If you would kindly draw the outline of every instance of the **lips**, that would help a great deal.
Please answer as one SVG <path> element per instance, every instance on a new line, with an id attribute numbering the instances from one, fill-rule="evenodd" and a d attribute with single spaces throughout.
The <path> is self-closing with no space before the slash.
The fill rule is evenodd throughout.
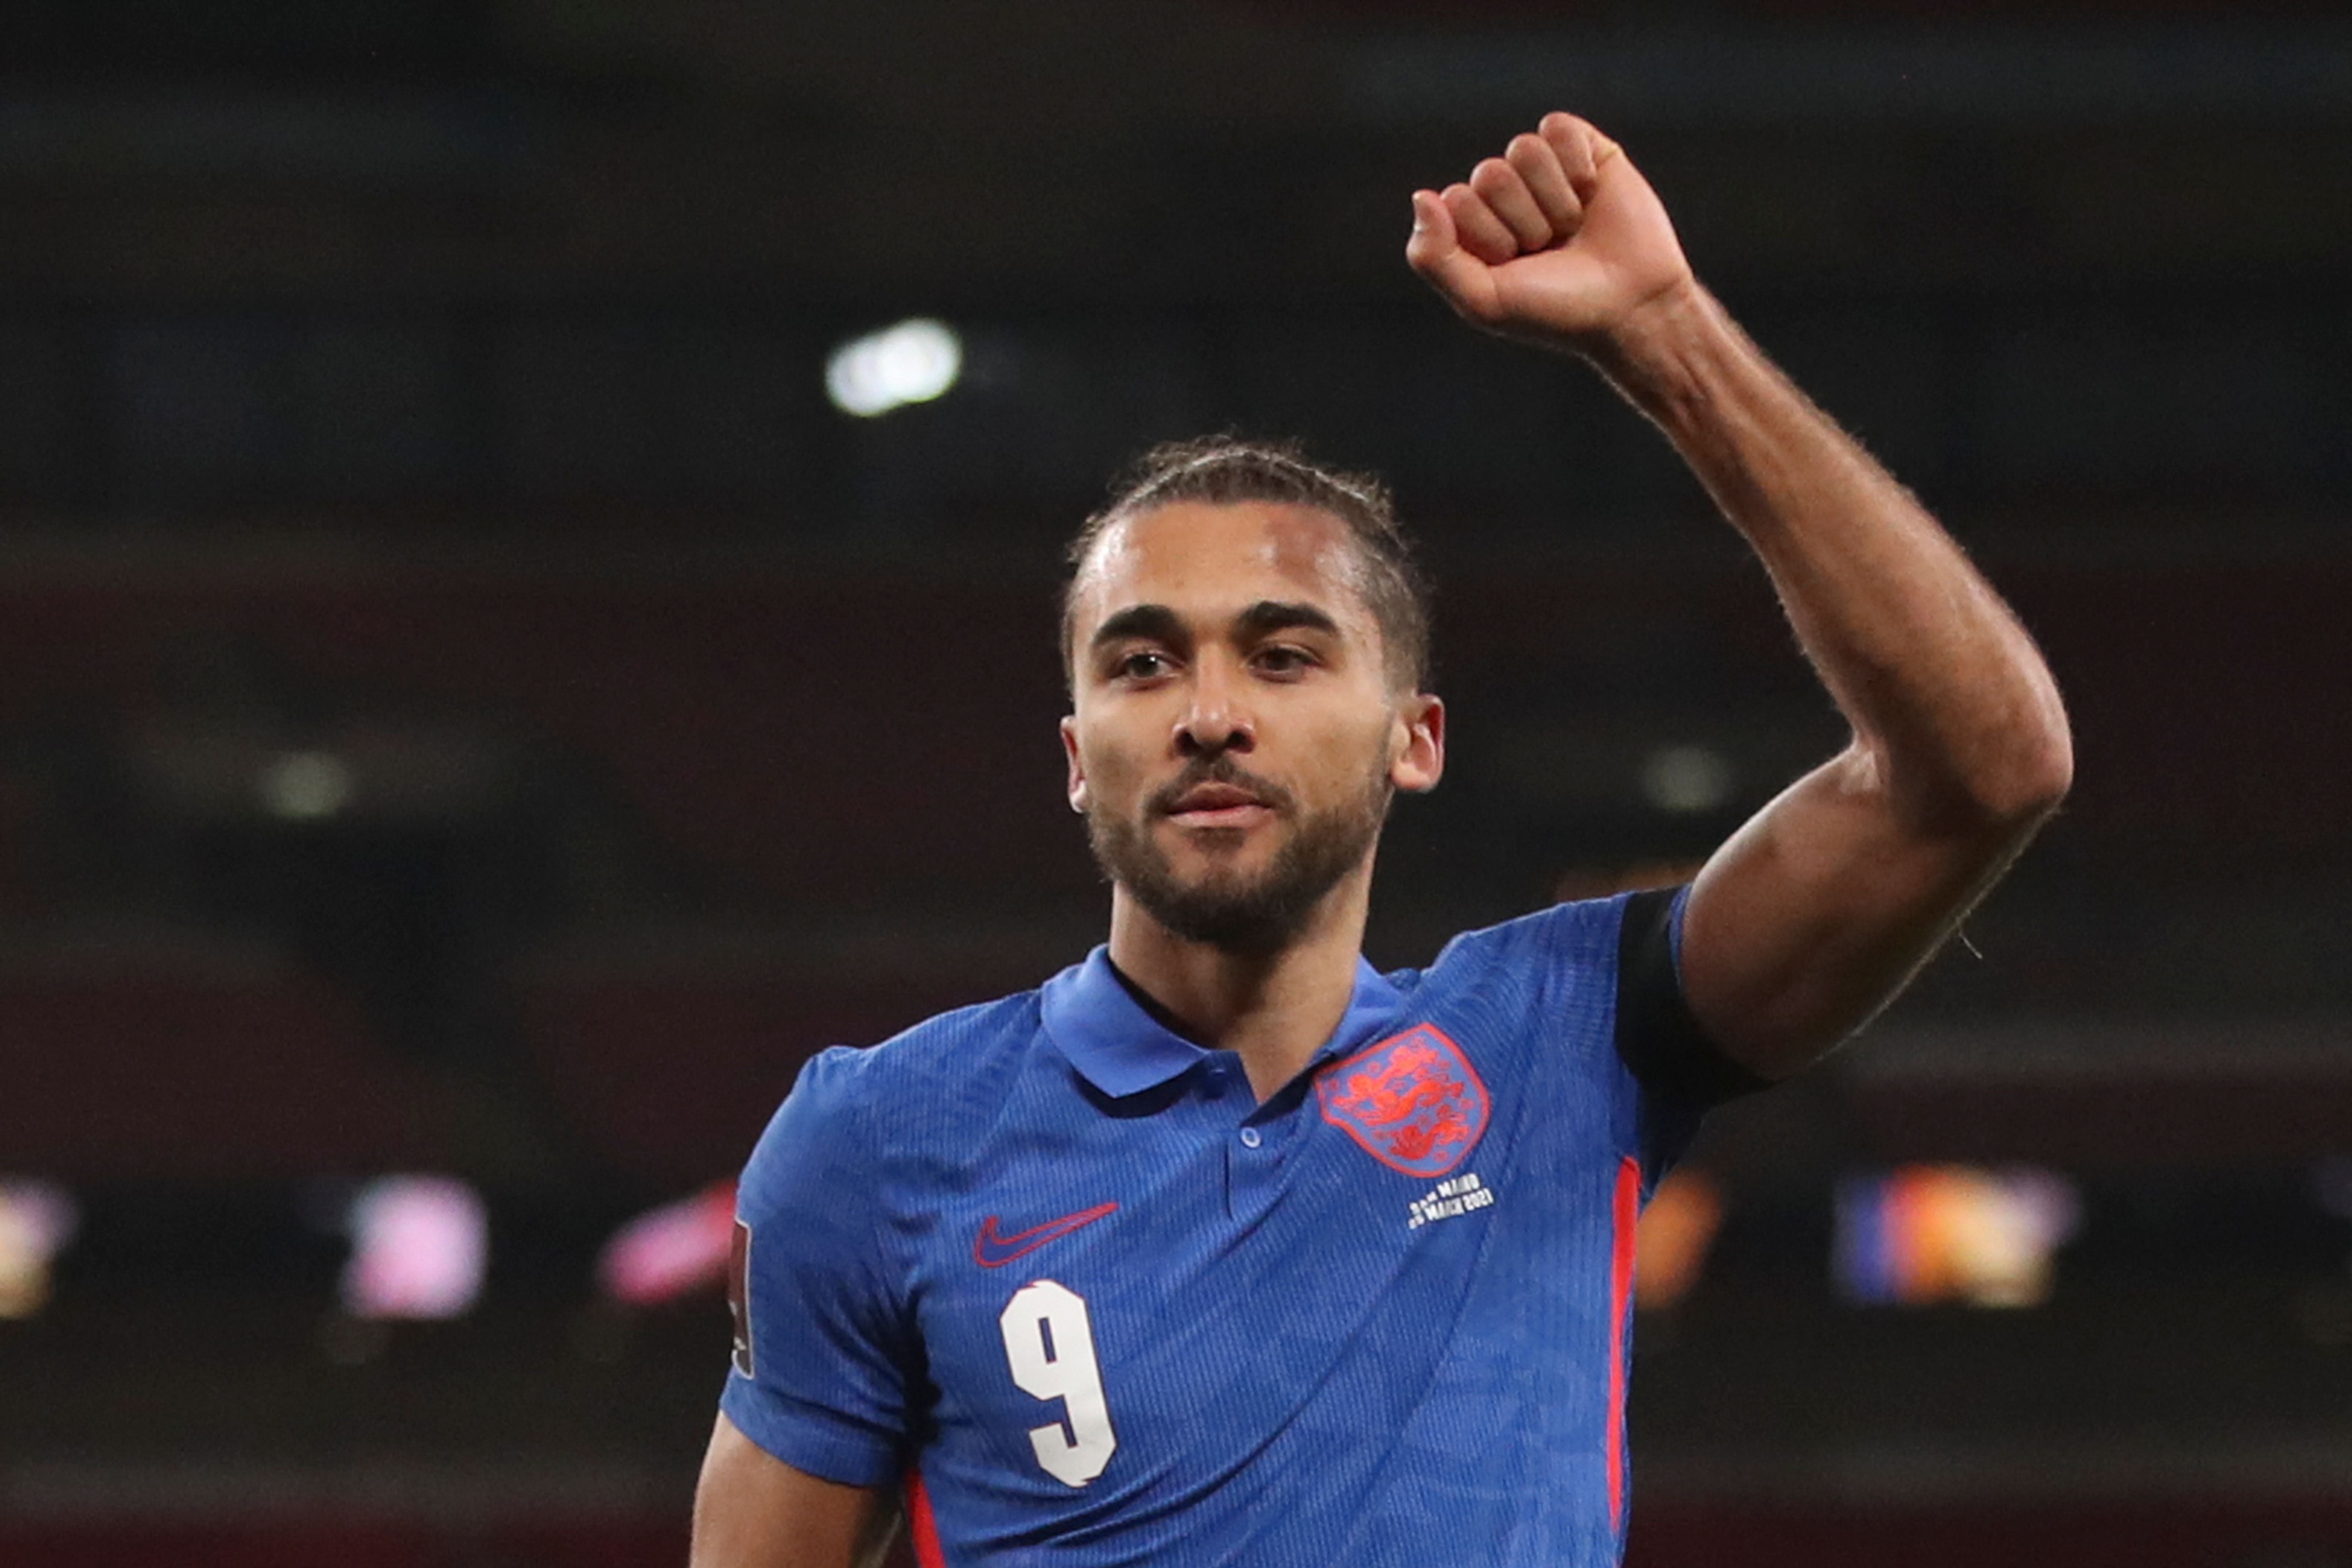
<path id="1" fill-rule="evenodd" d="M 1170 807 L 1171 815 L 1181 816 L 1225 811 L 1243 807 L 1264 806 L 1265 802 L 1248 790 L 1228 784 L 1202 784 L 1184 791 Z"/>
<path id="2" fill-rule="evenodd" d="M 1214 777 L 1177 784 L 1160 796 L 1158 809 L 1167 819 L 1181 827 L 1199 830 L 1251 828 L 1277 814 L 1284 805 L 1281 792 L 1274 786 L 1226 777 Z"/>
<path id="3" fill-rule="evenodd" d="M 1146 805 L 1147 813 L 1189 829 L 1246 829 L 1295 810 L 1291 795 L 1280 785 L 1243 770 L 1229 757 L 1218 757 L 1189 770 L 1154 793 Z"/>

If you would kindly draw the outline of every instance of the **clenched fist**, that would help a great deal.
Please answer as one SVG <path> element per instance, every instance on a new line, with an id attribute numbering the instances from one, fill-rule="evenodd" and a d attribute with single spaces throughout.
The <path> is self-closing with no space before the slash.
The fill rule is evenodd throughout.
<path id="1" fill-rule="evenodd" d="M 1556 347 L 1598 352 L 1653 307 L 1676 303 L 1696 285 L 1662 202 L 1618 146 L 1580 118 L 1556 111 L 1544 117 L 1537 132 L 1513 137 L 1503 157 L 1481 161 L 1465 182 L 1413 195 L 1414 223 L 1406 259 L 1467 321 L 1498 334 Z"/>

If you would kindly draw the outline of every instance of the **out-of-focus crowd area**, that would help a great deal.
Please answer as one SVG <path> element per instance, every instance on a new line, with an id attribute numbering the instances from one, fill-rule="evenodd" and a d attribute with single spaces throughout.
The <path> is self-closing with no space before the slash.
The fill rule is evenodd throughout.
<path id="1" fill-rule="evenodd" d="M 1098 941 L 1108 900 L 1060 795 L 1057 549 L 1121 464 L 1154 440 L 1231 428 L 1388 474 L 1441 582 L 1437 659 L 1454 752 L 1444 790 L 1400 805 L 1383 851 L 1370 952 L 1391 966 L 1549 900 L 1675 880 L 1753 808 L 1843 739 L 1761 579 L 1664 445 L 1586 373 L 1470 335 L 1402 268 L 1408 192 L 1449 182 L 1549 107 L 1578 109 L 1623 142 L 1662 191 L 1700 270 L 1767 348 L 1939 511 L 2042 639 L 2074 715 L 2079 784 L 2064 814 L 1905 1003 L 1821 1071 L 1720 1115 L 1646 1222 L 1631 1562 L 2309 1568 L 2352 1563 L 2352 27 L 2325 4 L 1692 0 L 1672 5 L 1323 0 L 740 6 L 712 0 L 15 0 L 0 44 L 0 1563 L 543 1566 L 682 1562 L 685 1501 L 726 1362 L 717 1285 L 732 1173 L 807 1054 L 1042 980 Z"/>

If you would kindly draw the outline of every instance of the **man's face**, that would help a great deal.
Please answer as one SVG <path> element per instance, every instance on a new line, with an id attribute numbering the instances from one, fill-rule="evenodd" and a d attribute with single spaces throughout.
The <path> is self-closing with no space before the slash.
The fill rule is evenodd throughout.
<path id="1" fill-rule="evenodd" d="M 1327 892 L 1369 860 L 1392 791 L 1433 788 L 1443 767 L 1443 710 L 1434 698 L 1391 689 L 1379 627 L 1358 586 L 1358 559 L 1343 522 L 1316 509 L 1255 502 L 1227 505 L 1180 502 L 1129 517 L 1108 531 L 1081 572 L 1074 603 L 1074 713 L 1063 721 L 1072 805 L 1087 816 L 1093 847 L 1108 876 L 1176 935 L 1232 949 L 1271 951 L 1296 936 Z"/>

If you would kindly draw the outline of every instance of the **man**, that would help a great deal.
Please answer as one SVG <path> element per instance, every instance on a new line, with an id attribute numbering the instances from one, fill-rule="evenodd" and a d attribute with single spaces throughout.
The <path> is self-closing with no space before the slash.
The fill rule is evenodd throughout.
<path id="1" fill-rule="evenodd" d="M 1621 1557 L 1626 1480 L 1622 1447 L 1633 1226 L 1641 1198 L 1707 1103 L 1786 1076 L 1853 1032 L 1930 956 L 2067 790 L 2071 743 L 2056 690 L 2023 630 L 1916 502 L 1779 375 L 1694 279 L 1659 200 L 1622 151 L 1580 120 L 1556 113 L 1445 191 L 1415 193 L 1407 260 L 1475 326 L 1588 359 L 1665 431 L 1766 564 L 1807 652 L 1854 731 L 1847 750 L 1790 786 L 1714 854 L 1687 891 L 1566 905 L 1455 940 L 1428 970 L 1380 976 L 1359 958 L 1377 837 L 1391 792 L 1433 788 L 1444 767 L 1444 709 L 1422 689 L 1426 633 L 1414 578 L 1379 492 L 1274 449 L 1210 442 L 1161 454 L 1082 536 L 1066 608 L 1068 793 L 1114 885 L 1109 943 L 1036 992 L 934 1019 L 871 1051 L 832 1050 L 810 1063 L 745 1173 L 738 1350 L 697 1502 L 697 1564 L 843 1568 L 900 1485 L 927 1563 L 1607 1564 Z"/>

